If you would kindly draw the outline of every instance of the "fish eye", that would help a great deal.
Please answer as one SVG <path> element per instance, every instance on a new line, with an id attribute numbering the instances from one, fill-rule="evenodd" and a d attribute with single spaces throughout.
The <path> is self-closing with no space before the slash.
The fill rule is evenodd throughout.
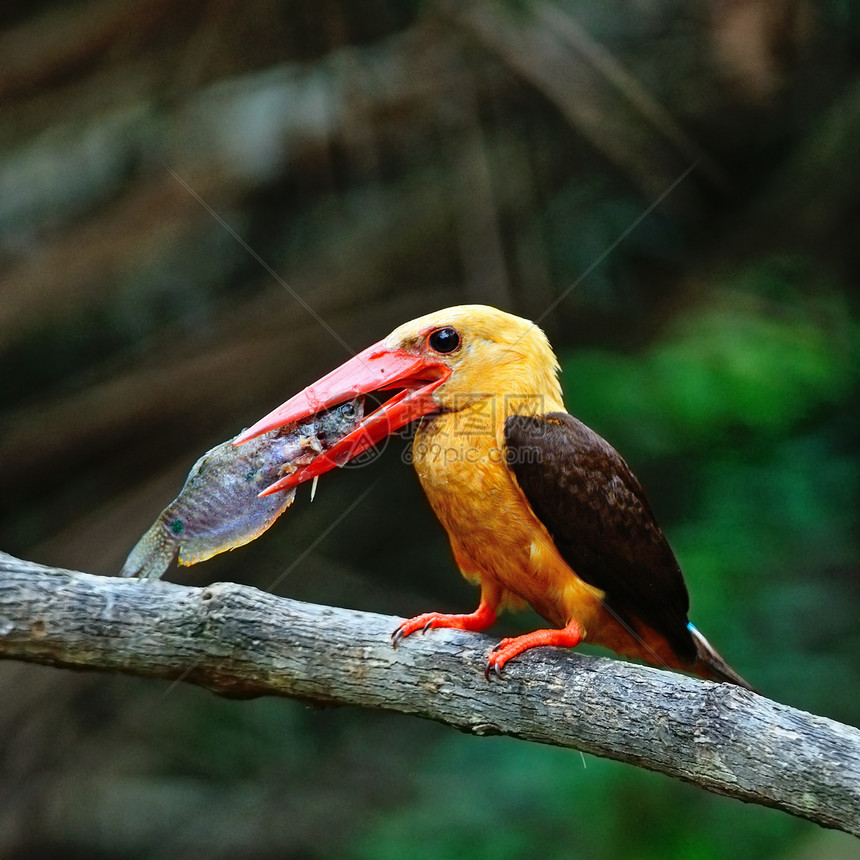
<path id="1" fill-rule="evenodd" d="M 449 327 L 445 327 L 435 330 L 429 334 L 427 342 L 430 348 L 436 352 L 442 354 L 449 354 L 453 352 L 460 346 L 461 340 L 460 334 L 456 329 Z"/>

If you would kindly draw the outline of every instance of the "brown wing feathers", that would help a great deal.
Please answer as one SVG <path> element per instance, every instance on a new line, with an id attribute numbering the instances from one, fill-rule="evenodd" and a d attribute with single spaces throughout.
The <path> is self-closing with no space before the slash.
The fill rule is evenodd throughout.
<path id="1" fill-rule="evenodd" d="M 688 595 L 678 564 L 655 518 L 641 486 L 622 458 L 605 440 L 569 414 L 559 412 L 541 416 L 510 416 L 505 423 L 508 463 L 533 510 L 547 528 L 563 558 L 582 580 L 605 591 L 605 604 L 627 622 L 637 617 L 665 636 L 681 660 L 693 661 L 697 648 L 687 627 Z"/>

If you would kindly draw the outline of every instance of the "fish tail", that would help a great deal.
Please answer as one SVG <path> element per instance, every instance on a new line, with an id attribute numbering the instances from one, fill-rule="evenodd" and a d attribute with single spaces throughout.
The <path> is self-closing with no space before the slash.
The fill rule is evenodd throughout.
<path id="1" fill-rule="evenodd" d="M 170 564 L 176 554 L 178 546 L 178 541 L 167 533 L 160 518 L 143 536 L 131 551 L 121 571 L 120 575 L 124 577 L 137 577 L 143 580 L 158 580 Z"/>
<path id="2" fill-rule="evenodd" d="M 693 671 L 703 677 L 715 681 L 732 683 L 755 692 L 754 688 L 743 678 L 733 670 L 691 622 L 687 626 L 693 637 L 696 647 L 697 653 Z"/>

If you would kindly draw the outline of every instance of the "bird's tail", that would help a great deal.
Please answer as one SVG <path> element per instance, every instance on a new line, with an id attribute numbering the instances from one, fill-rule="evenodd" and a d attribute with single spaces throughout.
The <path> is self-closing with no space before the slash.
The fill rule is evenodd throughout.
<path id="1" fill-rule="evenodd" d="M 732 669 L 691 622 L 687 624 L 688 628 L 696 644 L 697 654 L 693 671 L 703 677 L 716 681 L 732 683 L 755 692 L 754 688 Z"/>

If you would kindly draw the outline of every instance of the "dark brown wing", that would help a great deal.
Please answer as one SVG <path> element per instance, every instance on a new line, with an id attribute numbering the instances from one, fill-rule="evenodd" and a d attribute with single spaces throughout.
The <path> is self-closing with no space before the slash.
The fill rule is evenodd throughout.
<path id="1" fill-rule="evenodd" d="M 679 657 L 692 660 L 697 650 L 687 627 L 688 595 L 678 563 L 661 530 L 640 485 L 623 459 L 604 439 L 567 413 L 550 413 L 545 416 L 510 416 L 505 423 L 508 464 L 533 510 L 547 528 L 563 558 L 582 580 L 605 591 L 605 603 L 623 619 L 639 618 L 665 636 Z"/>

